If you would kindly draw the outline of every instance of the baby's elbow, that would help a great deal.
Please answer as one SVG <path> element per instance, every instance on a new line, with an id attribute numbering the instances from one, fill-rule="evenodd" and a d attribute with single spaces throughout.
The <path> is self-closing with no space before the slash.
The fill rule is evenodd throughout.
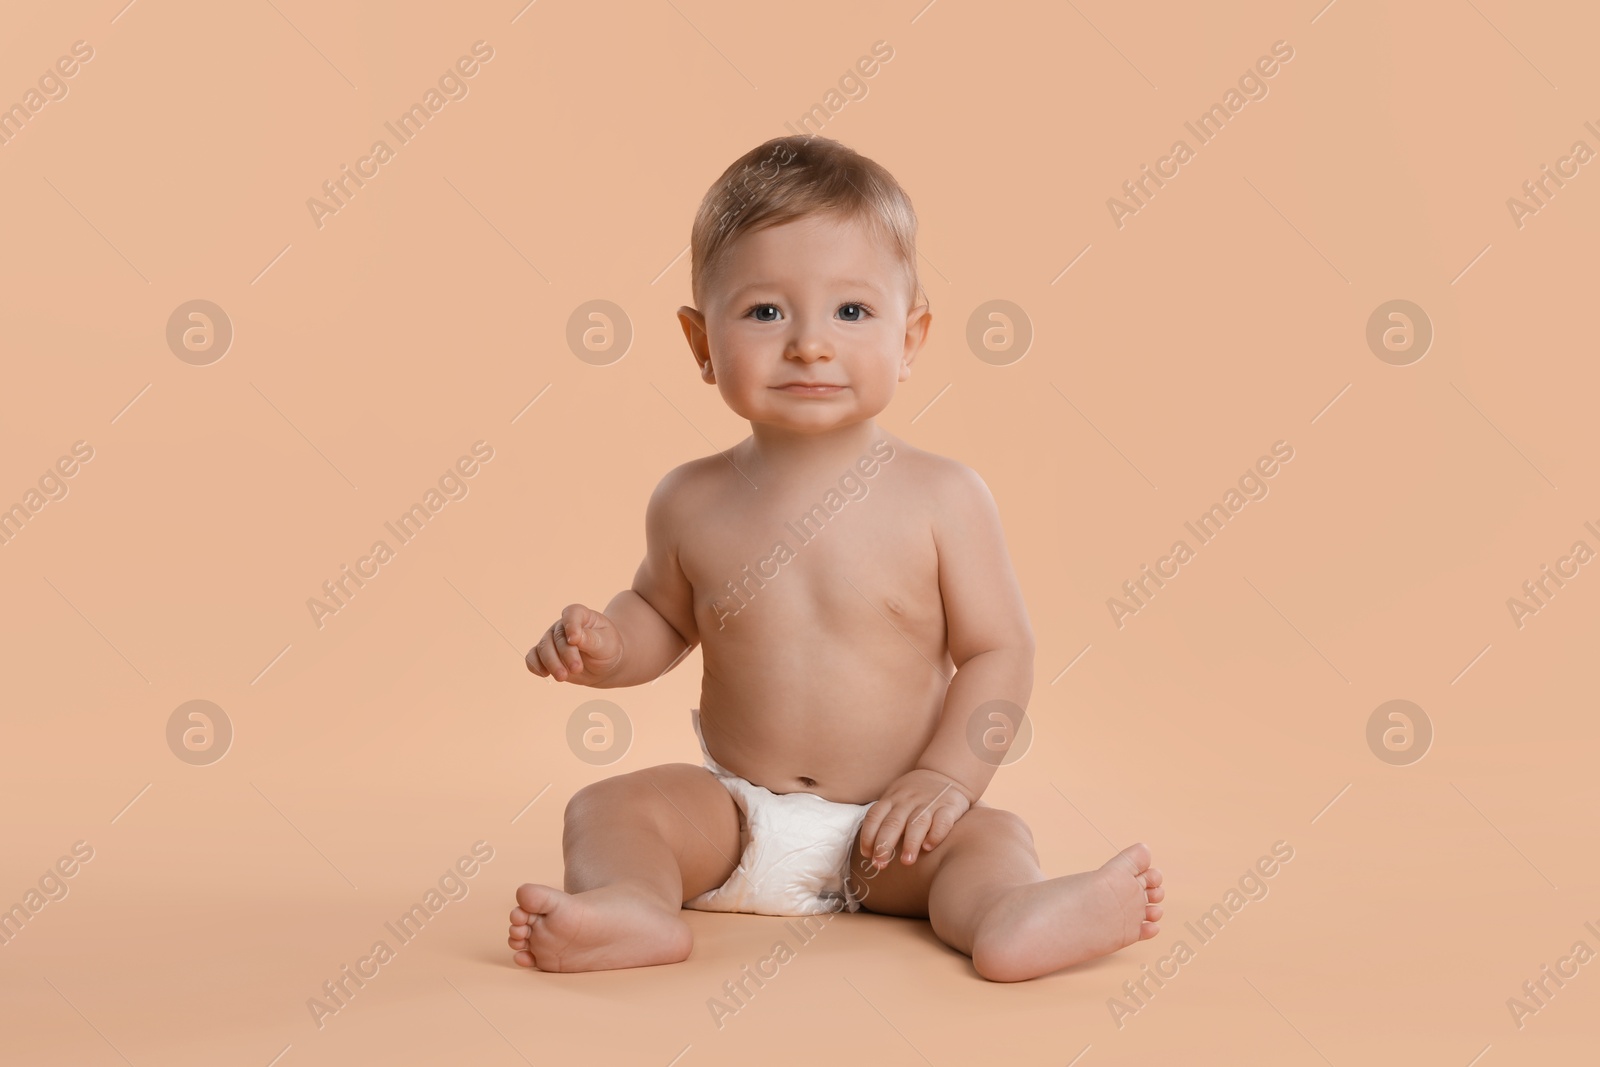
<path id="1" fill-rule="evenodd" d="M 1025 665 L 1027 672 L 1031 674 L 1034 664 L 1036 649 L 1034 638 L 1031 630 L 1027 630 L 1021 636 L 1015 647 L 1018 658 Z"/>
<path id="2" fill-rule="evenodd" d="M 958 670 L 979 657 L 990 657 L 990 661 L 1002 658 L 1030 672 L 1035 658 L 1035 642 L 1031 629 L 1025 628 L 1015 633 L 995 640 L 981 647 L 968 650 L 959 656 L 952 656 Z"/>
<path id="3" fill-rule="evenodd" d="M 1031 624 L 1025 619 L 1020 619 L 1001 646 L 1011 653 L 1026 661 L 1031 665 L 1036 651 L 1036 643 Z"/>

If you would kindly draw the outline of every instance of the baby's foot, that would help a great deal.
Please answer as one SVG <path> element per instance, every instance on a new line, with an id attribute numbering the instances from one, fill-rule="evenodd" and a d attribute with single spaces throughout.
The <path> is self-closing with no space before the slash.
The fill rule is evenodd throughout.
<path id="1" fill-rule="evenodd" d="M 623 884 L 609 885 L 572 895 L 545 885 L 529 883 L 521 886 L 515 895 L 519 905 L 510 912 L 509 942 L 516 964 L 548 971 L 570 972 L 655 965 L 682 961 L 689 956 L 693 935 L 687 923 L 642 889 Z"/>
<path id="2" fill-rule="evenodd" d="M 1150 866 L 1150 851 L 1142 842 L 1120 852 L 1098 870 L 1017 886 L 1001 897 L 982 918 L 974 935 L 973 963 L 983 977 L 996 981 L 1019 981 L 1050 973 L 1063 967 L 1108 954 L 1157 934 L 1163 896 L 1161 871 Z"/>

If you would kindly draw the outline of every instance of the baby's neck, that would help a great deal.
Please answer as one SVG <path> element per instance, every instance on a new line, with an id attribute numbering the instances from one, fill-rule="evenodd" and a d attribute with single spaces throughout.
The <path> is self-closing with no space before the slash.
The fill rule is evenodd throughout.
<path id="1" fill-rule="evenodd" d="M 752 435 L 743 445 L 752 464 L 769 478 L 787 481 L 806 478 L 851 466 L 863 455 L 868 455 L 872 443 L 886 435 L 872 419 L 822 432 L 803 433 L 763 424 L 751 423 Z"/>

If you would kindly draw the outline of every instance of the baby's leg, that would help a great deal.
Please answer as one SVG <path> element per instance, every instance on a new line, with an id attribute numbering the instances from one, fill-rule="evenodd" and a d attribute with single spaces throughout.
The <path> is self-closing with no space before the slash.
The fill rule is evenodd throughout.
<path id="1" fill-rule="evenodd" d="M 866 908 L 897 915 L 925 913 L 941 941 L 970 956 L 979 975 L 994 981 L 1020 981 L 1109 953 L 1157 933 L 1163 895 L 1161 872 L 1149 866 L 1150 853 L 1142 843 L 1123 850 L 1097 870 L 1048 880 L 1039 867 L 1030 832 L 1019 816 L 985 805 L 973 807 L 956 822 L 945 841 L 907 867 L 895 853 L 884 870 L 870 877 Z M 854 861 L 858 881 L 871 875 L 870 863 L 857 855 Z"/>
<path id="2" fill-rule="evenodd" d="M 508 941 L 517 964 L 550 971 L 577 971 L 654 965 L 681 961 L 690 954 L 692 931 L 679 914 L 683 901 L 726 882 L 739 860 L 738 809 L 728 791 L 708 770 L 689 764 L 668 764 L 613 777 L 583 787 L 567 804 L 563 837 L 565 892 L 543 884 L 525 883 L 517 892 Z"/>

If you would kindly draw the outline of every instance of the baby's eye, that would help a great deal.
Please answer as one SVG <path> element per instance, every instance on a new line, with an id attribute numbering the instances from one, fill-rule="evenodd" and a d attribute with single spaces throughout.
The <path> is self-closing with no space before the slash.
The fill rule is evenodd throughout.
<path id="1" fill-rule="evenodd" d="M 869 306 L 858 302 L 851 302 L 840 305 L 841 318 L 848 322 L 859 322 L 872 315 L 872 311 Z M 747 311 L 746 315 L 762 322 L 776 322 L 779 309 L 774 305 L 768 303 L 754 305 Z M 773 312 L 771 316 L 766 315 L 768 311 Z"/>

